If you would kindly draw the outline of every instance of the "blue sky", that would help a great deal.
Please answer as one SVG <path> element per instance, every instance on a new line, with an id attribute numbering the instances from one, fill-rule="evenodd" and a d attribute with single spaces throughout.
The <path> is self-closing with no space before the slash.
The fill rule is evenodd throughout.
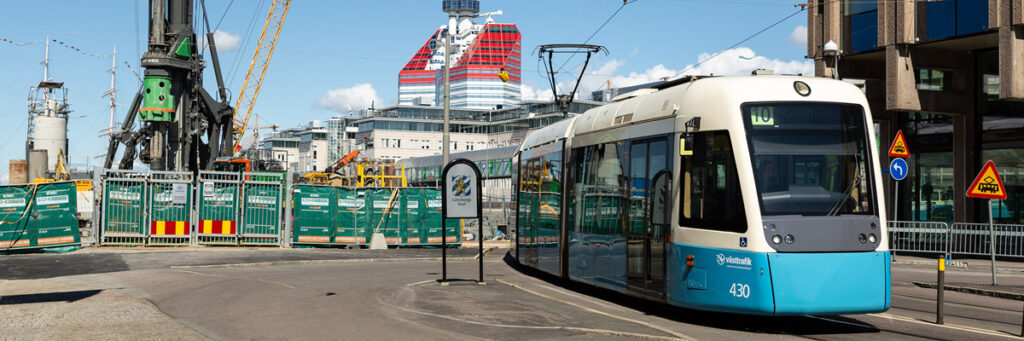
<path id="1" fill-rule="evenodd" d="M 256 106 L 261 125 L 276 124 L 288 127 L 346 112 L 349 105 L 358 110 L 372 100 L 380 107 L 397 102 L 397 72 L 434 30 L 448 21 L 439 0 L 317 1 L 301 0 L 293 2 Z M 22 47 L 0 42 L 0 116 L 5 124 L 0 125 L 0 160 L 23 159 L 28 88 L 42 79 L 43 40 L 48 36 L 95 55 L 109 55 L 116 45 L 118 50 L 118 122 L 122 119 L 140 82 L 123 63 L 136 67 L 145 49 L 148 1 L 124 0 L 92 1 L 55 0 L 8 3 L 0 14 L 0 37 L 20 43 L 40 42 Z M 610 54 L 593 60 L 581 88 L 588 91 L 612 82 L 613 86 L 629 85 L 671 76 L 799 10 L 792 1 L 770 0 L 721 1 L 711 0 L 639 0 L 624 7 L 590 42 L 608 47 Z M 524 96 L 539 98 L 550 97 L 550 90 L 532 50 L 542 43 L 581 43 L 623 5 L 620 0 L 481 0 L 481 11 L 503 10 L 504 15 L 494 17 L 496 22 L 517 24 L 523 34 Z M 110 86 L 110 59 L 92 57 L 51 43 L 51 78 L 65 82 L 74 112 L 69 125 L 71 165 L 98 164 L 96 156 L 105 152 L 107 138 L 97 137 L 97 132 L 108 125 L 109 101 L 101 96 Z M 806 13 L 801 13 L 686 73 L 741 74 L 757 67 L 775 68 L 780 73 L 812 72 L 803 43 L 802 26 L 806 25 Z M 219 24 L 218 46 L 222 46 L 221 62 L 231 94 L 238 93 L 269 6 L 269 0 L 206 0 L 212 26 Z M 215 80 L 208 71 L 206 88 L 214 93 Z M 570 62 L 567 68 L 577 70 L 582 58 Z M 6 180 L 7 164 L 2 165 L 0 181 Z M 561 80 L 572 82 L 567 72 Z"/>

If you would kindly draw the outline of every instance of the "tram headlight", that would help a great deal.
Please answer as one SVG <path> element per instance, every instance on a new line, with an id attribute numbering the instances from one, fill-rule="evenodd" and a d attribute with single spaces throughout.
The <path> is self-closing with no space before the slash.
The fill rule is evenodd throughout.
<path id="1" fill-rule="evenodd" d="M 871 243 L 875 243 L 877 239 L 876 235 L 874 234 L 869 234 L 868 239 L 869 242 Z"/>
<path id="2" fill-rule="evenodd" d="M 782 237 L 779 235 L 774 235 L 772 238 L 772 242 L 776 244 L 778 244 L 782 243 Z"/>
<path id="3" fill-rule="evenodd" d="M 793 243 L 795 240 L 794 236 L 791 234 L 787 234 L 785 237 L 785 242 L 788 244 L 793 244 Z"/>
<path id="4" fill-rule="evenodd" d="M 862 243 L 866 243 L 867 241 L 867 236 L 865 234 L 861 234 L 858 236 L 858 240 Z"/>

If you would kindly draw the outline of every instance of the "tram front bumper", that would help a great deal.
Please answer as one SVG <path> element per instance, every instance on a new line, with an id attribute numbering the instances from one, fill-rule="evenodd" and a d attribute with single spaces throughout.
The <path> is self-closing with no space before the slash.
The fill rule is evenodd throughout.
<path id="1" fill-rule="evenodd" d="M 890 300 L 890 256 L 887 251 L 875 252 L 833 253 L 769 253 L 768 256 L 775 307 L 775 315 L 807 315 L 848 314 L 882 312 L 889 308 Z"/>

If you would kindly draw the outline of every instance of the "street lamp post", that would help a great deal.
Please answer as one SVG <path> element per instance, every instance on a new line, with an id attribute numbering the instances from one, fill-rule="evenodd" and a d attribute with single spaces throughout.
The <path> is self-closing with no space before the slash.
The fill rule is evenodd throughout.
<path id="1" fill-rule="evenodd" d="M 829 40 L 823 47 L 823 51 L 825 56 L 829 56 L 833 57 L 833 64 L 832 79 L 839 79 L 838 62 L 840 55 L 838 44 L 831 40 Z"/>
<path id="2" fill-rule="evenodd" d="M 445 43 L 445 47 L 444 82 L 444 100 L 443 125 L 442 148 L 442 168 L 449 163 L 450 132 L 449 130 L 450 108 L 450 39 L 451 35 L 449 34 L 444 35 Z"/>

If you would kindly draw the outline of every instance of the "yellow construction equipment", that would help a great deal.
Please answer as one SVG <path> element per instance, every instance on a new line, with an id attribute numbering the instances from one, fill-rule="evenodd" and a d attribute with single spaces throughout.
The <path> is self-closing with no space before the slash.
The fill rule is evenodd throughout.
<path id="1" fill-rule="evenodd" d="M 282 27 L 292 0 L 274 0 L 271 6 L 249 68 L 235 106 L 235 112 L 233 118 L 233 132 L 235 144 L 232 152 L 238 152 L 240 142 L 245 133 L 246 127 L 253 112 L 254 104 L 258 96 Z M 244 117 L 238 114 L 244 112 Z"/>

